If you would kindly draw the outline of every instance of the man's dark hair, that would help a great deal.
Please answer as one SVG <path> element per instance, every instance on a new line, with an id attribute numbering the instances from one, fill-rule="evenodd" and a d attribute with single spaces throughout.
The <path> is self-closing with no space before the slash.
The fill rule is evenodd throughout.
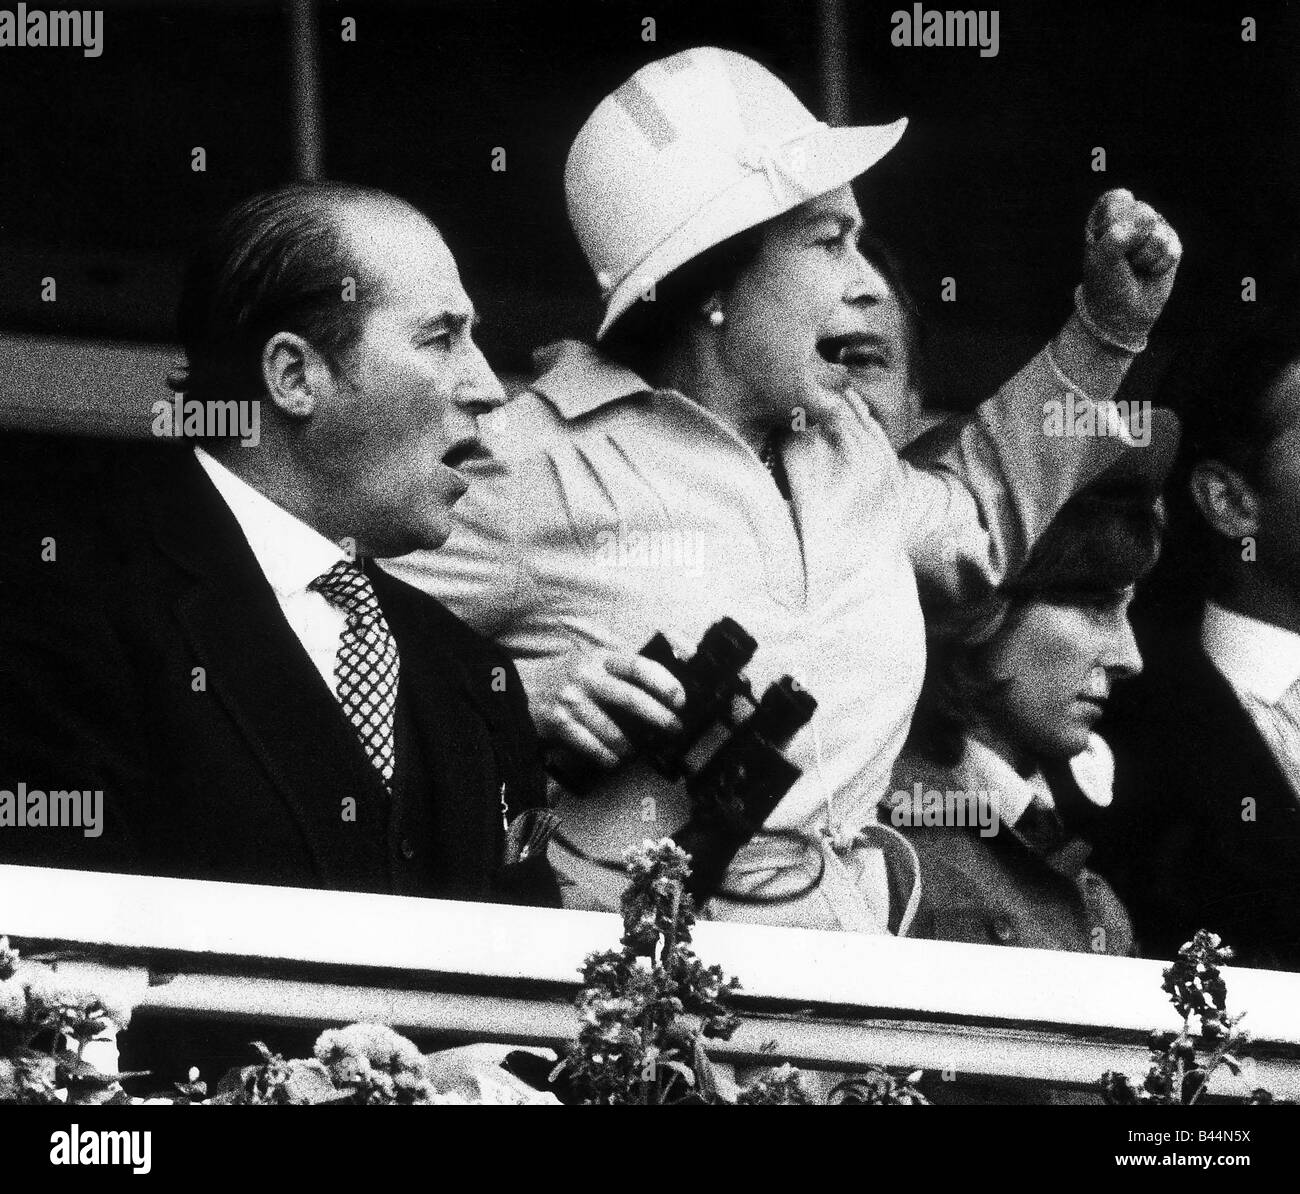
<path id="1" fill-rule="evenodd" d="M 1185 352 L 1173 363 L 1162 384 L 1167 403 L 1179 413 L 1184 427 L 1182 461 L 1186 471 L 1203 460 L 1216 459 L 1232 466 L 1250 481 L 1256 480 L 1265 450 L 1281 429 L 1266 399 L 1273 384 L 1290 364 L 1300 359 L 1300 318 L 1285 319 L 1275 316 L 1244 332 L 1207 341 Z"/>
<path id="2" fill-rule="evenodd" d="M 1266 451 L 1280 431 L 1276 413 L 1267 400 L 1273 385 L 1289 364 L 1300 359 L 1300 321 L 1283 307 L 1253 315 L 1248 324 L 1184 347 L 1172 361 L 1160 383 L 1161 403 L 1177 411 L 1184 426 L 1179 455 L 1167 489 L 1169 504 L 1168 549 L 1141 605 L 1150 606 L 1153 629 L 1200 618 L 1204 597 L 1218 592 L 1227 582 L 1235 561 L 1240 562 L 1241 543 L 1218 534 L 1205 520 L 1189 494 L 1192 469 L 1207 460 L 1217 460 L 1236 469 L 1250 484 L 1257 484 Z M 1139 621 L 1148 614 L 1141 608 Z"/>
<path id="3" fill-rule="evenodd" d="M 303 337 L 336 369 L 360 336 L 378 288 L 354 252 L 337 219 L 341 208 L 370 201 L 399 203 L 384 192 L 347 184 L 323 182 L 292 184 L 251 196 L 232 209 L 203 237 L 187 267 L 177 312 L 177 328 L 187 363 L 168 378 L 170 388 L 203 402 L 257 397 L 262 394 L 261 352 L 270 335 L 287 330 Z M 355 301 L 344 300 L 344 285 L 348 277 L 355 282 Z"/>

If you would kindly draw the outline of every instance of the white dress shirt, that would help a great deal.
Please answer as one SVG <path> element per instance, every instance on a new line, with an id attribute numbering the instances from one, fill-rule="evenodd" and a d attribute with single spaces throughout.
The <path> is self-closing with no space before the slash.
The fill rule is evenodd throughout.
<path id="1" fill-rule="evenodd" d="M 1295 687 L 1300 679 L 1300 634 L 1238 613 L 1213 602 L 1207 602 L 1202 625 L 1201 644 L 1209 659 L 1223 675 L 1269 747 L 1296 795 L 1300 797 L 1300 690 Z"/>
<path id="2" fill-rule="evenodd" d="M 330 690 L 337 699 L 336 661 L 346 621 L 345 613 L 308 585 L 336 564 L 349 558 L 342 548 L 247 484 L 198 446 L 194 454 L 238 522 L 288 622 Z"/>

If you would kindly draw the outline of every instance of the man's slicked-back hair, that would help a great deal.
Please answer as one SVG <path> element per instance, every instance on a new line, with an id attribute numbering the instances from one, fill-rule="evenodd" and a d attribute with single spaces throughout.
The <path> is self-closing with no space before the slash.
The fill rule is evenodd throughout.
<path id="1" fill-rule="evenodd" d="M 267 340 L 278 331 L 301 335 L 336 369 L 359 338 L 379 286 L 354 253 L 338 216 L 350 206 L 402 204 L 400 200 L 375 189 L 333 182 L 301 182 L 252 195 L 227 213 L 201 240 L 187 266 L 177 313 L 177 329 L 187 363 L 168 378 L 170 388 L 198 401 L 257 398 L 262 395 L 261 352 Z M 355 296 L 344 297 L 351 278 Z"/>

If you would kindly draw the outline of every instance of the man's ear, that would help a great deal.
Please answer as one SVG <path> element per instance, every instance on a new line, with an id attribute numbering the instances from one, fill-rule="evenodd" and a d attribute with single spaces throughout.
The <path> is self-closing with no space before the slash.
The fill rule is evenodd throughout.
<path id="1" fill-rule="evenodd" d="M 1191 496 L 1201 514 L 1212 529 L 1221 535 L 1234 539 L 1256 535 L 1259 523 L 1259 499 L 1253 487 L 1235 468 L 1219 460 L 1210 459 L 1199 462 L 1193 467 L 1189 482 Z"/>
<path id="2" fill-rule="evenodd" d="M 300 336 L 289 332 L 278 332 L 267 340 L 263 347 L 261 363 L 264 386 L 269 397 L 283 414 L 292 419 L 306 419 L 315 412 L 318 397 L 317 389 L 322 378 L 322 369 L 328 376 L 328 368 L 319 352 Z"/>

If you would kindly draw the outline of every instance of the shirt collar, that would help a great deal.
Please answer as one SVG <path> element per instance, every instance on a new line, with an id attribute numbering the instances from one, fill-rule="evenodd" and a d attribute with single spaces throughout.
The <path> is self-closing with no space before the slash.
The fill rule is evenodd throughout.
<path id="1" fill-rule="evenodd" d="M 277 597 L 284 598 L 306 590 L 312 582 L 336 564 L 349 558 L 339 546 L 275 503 L 232 472 L 200 447 L 194 449 L 196 457 L 238 522 L 261 568 Z"/>
<path id="2" fill-rule="evenodd" d="M 573 340 L 562 340 L 537 350 L 534 356 L 535 365 L 543 372 L 531 388 L 548 400 L 565 420 L 573 420 L 611 403 L 642 394 L 653 393 L 653 387 L 634 372 L 602 356 L 592 346 Z"/>
<path id="3" fill-rule="evenodd" d="M 1056 800 L 1040 770 L 1027 778 L 1022 776 L 999 754 L 977 739 L 968 735 L 964 739 L 965 749 L 958 767 L 962 777 L 960 781 L 968 790 L 977 786 L 981 789 L 987 788 L 988 799 L 996 810 L 1001 823 L 1015 826 L 1036 795 L 1055 807 Z M 1101 737 L 1093 732 L 1084 750 L 1069 761 L 1071 772 L 1080 790 L 1090 803 L 1100 808 L 1107 808 L 1113 800 L 1114 760 L 1109 747 Z"/>
<path id="4" fill-rule="evenodd" d="M 1041 795 L 1052 803 L 1050 791 L 1039 772 L 1028 778 L 1023 777 L 999 754 L 977 739 L 968 735 L 964 739 L 965 748 L 956 770 L 960 777 L 959 781 L 966 790 L 986 791 L 988 800 L 996 811 L 999 823 L 1012 826 L 1017 823 L 1036 795 Z"/>
<path id="5" fill-rule="evenodd" d="M 1300 635 L 1269 623 L 1236 612 L 1211 601 L 1207 603 L 1202 625 L 1201 643 L 1206 654 L 1235 689 L 1255 696 L 1270 704 L 1275 704 L 1300 677 Z"/>

